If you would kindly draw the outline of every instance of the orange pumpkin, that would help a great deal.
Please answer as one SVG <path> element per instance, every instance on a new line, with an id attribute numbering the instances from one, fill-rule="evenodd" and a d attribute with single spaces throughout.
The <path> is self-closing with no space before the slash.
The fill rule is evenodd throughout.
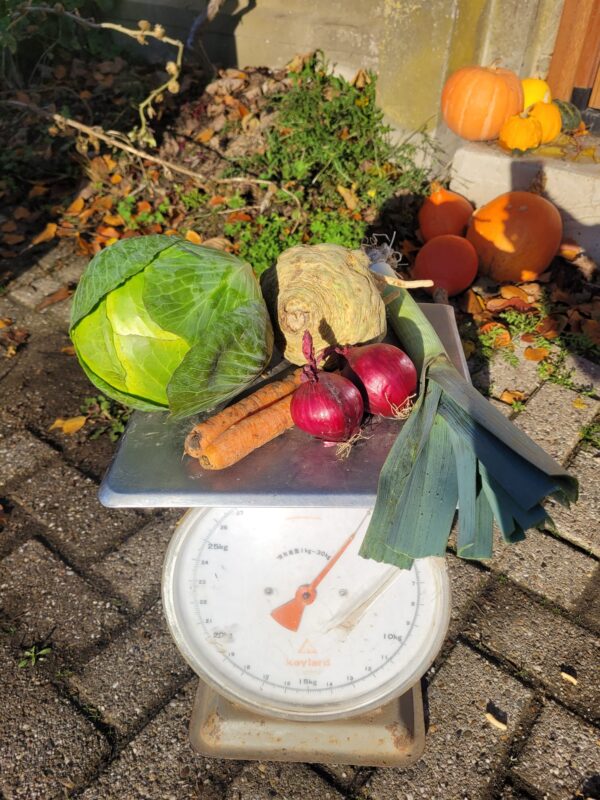
<path id="1" fill-rule="evenodd" d="M 460 69 L 449 77 L 442 92 L 442 111 L 445 122 L 452 131 L 465 139 L 473 141 L 495 139 L 507 118 L 523 111 L 523 92 L 521 82 L 516 74 L 507 69 L 473 66 Z"/>
<path id="2" fill-rule="evenodd" d="M 500 131 L 498 139 L 499 144 L 505 149 L 512 152 L 522 153 L 538 147 L 542 141 L 543 132 L 541 124 L 539 120 L 533 117 L 523 117 L 520 115 L 515 115 L 508 118 L 505 122 Z"/>
<path id="3" fill-rule="evenodd" d="M 477 210 L 472 216 L 467 233 L 467 238 L 474 246 L 479 257 L 480 271 L 498 282 L 534 281 L 549 265 L 559 248 L 562 238 L 562 220 L 556 207 L 549 201 L 534 193 L 523 191 L 513 191 L 501 195 Z"/>
<path id="4" fill-rule="evenodd" d="M 416 279 L 430 279 L 434 282 L 434 286 L 425 290 L 435 296 L 440 290 L 444 290 L 449 297 L 460 293 L 470 286 L 476 276 L 478 263 L 477 254 L 472 245 L 463 237 L 451 234 L 445 234 L 433 238 L 422 247 L 417 255 L 411 275 Z"/>
<path id="5" fill-rule="evenodd" d="M 557 105 L 553 103 L 538 102 L 529 110 L 529 116 L 538 120 L 541 126 L 542 132 L 541 144 L 545 144 L 551 142 L 560 134 L 562 126 L 562 119 L 560 111 Z"/>
<path id="6" fill-rule="evenodd" d="M 446 189 L 438 183 L 433 182 L 431 194 L 425 200 L 418 213 L 419 227 L 424 240 L 427 241 L 439 235 L 448 234 L 462 235 L 474 210 L 470 202 L 460 194 Z"/>

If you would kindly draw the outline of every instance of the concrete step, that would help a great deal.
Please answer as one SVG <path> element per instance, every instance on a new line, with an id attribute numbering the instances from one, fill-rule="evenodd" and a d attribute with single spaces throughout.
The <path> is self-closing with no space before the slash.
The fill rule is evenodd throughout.
<path id="1" fill-rule="evenodd" d="M 563 219 L 565 238 L 574 238 L 596 262 L 600 260 L 600 163 L 580 163 L 553 158 L 536 156 L 535 152 L 519 157 L 512 157 L 501 150 L 496 145 L 487 143 L 468 143 L 457 150 L 453 160 L 451 188 L 465 196 L 477 207 L 510 190 L 528 190 L 534 178 L 543 168 L 545 179 L 545 196 L 557 206 Z M 596 145 L 600 154 L 600 137 L 589 137 L 594 141 L 586 141 L 586 147 Z"/>

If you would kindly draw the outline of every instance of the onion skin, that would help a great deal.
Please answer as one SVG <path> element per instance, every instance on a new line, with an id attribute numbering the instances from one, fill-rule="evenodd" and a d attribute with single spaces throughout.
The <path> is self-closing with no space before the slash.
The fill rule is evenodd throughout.
<path id="1" fill-rule="evenodd" d="M 364 412 L 363 400 L 359 391 L 351 381 L 338 374 L 319 371 L 315 378 L 306 380 L 293 394 L 290 409 L 292 419 L 297 427 L 317 438 L 332 442 L 345 442 L 358 432 Z"/>
<path id="2" fill-rule="evenodd" d="M 365 407 L 369 413 L 388 417 L 397 417 L 399 412 L 416 392 L 417 386 L 417 371 L 411 359 L 399 348 L 389 344 L 382 343 L 362 346 L 341 348 L 338 350 L 348 362 L 342 373 L 357 384 L 362 393 Z"/>

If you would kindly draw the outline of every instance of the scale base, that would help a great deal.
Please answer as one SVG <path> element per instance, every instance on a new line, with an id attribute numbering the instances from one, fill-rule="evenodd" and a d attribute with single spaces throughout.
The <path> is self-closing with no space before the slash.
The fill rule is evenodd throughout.
<path id="1" fill-rule="evenodd" d="M 195 700 L 190 726 L 190 740 L 193 748 L 202 755 L 221 758 L 294 762 L 346 764 L 360 766 L 395 767 L 411 765 L 422 755 L 425 743 L 425 730 L 422 698 L 420 684 L 414 686 L 400 697 L 380 708 L 361 716 L 330 721 L 304 722 L 259 716 L 227 700 L 200 681 Z"/>

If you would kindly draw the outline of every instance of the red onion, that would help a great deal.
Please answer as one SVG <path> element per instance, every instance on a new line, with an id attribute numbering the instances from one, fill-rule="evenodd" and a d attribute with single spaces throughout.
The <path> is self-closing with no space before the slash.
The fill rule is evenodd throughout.
<path id="1" fill-rule="evenodd" d="M 309 333 L 305 332 L 303 342 L 303 351 L 308 363 L 304 368 L 303 383 L 293 394 L 290 409 L 292 418 L 297 427 L 317 438 L 332 442 L 345 442 L 358 432 L 364 411 L 364 405 L 360 392 L 352 382 L 339 374 L 318 370 L 312 347 L 312 339 Z"/>
<path id="2" fill-rule="evenodd" d="M 399 348 L 389 344 L 379 343 L 363 346 L 338 348 L 338 352 L 344 356 L 348 363 L 342 374 L 355 382 L 363 393 L 364 406 L 368 412 L 386 417 L 396 417 L 401 410 L 406 407 L 411 396 L 415 394 L 417 385 L 417 372 L 410 358 Z"/>

